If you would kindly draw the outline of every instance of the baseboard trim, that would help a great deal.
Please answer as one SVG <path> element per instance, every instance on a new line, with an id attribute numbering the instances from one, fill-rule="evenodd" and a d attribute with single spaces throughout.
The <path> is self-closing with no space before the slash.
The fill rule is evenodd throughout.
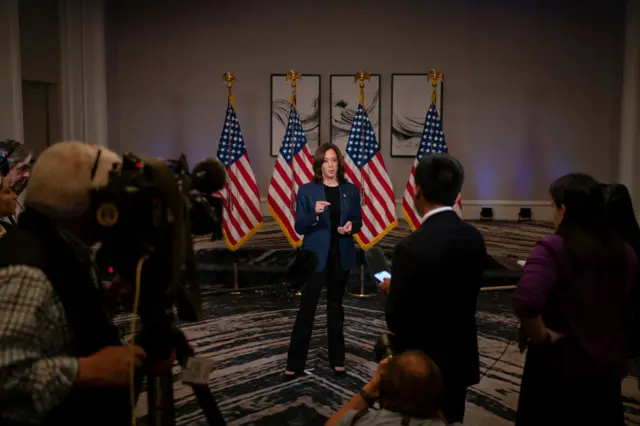
<path id="1" fill-rule="evenodd" d="M 493 209 L 493 215 L 495 220 L 517 220 L 518 215 L 520 208 L 531 208 L 533 221 L 551 221 L 553 218 L 553 214 L 550 201 L 534 200 L 467 200 L 463 199 L 463 217 L 469 220 L 480 219 L 480 210 L 484 207 L 489 207 Z M 269 211 L 266 205 L 267 201 L 266 197 L 261 197 L 261 208 L 263 215 L 270 215 Z M 397 213 L 399 218 L 403 218 L 402 211 L 402 199 L 395 199 Z"/>
<path id="2" fill-rule="evenodd" d="M 551 203 L 550 201 L 536 201 L 528 200 L 524 201 L 508 200 L 463 200 L 463 208 L 465 205 L 472 206 L 488 207 L 501 206 L 506 206 L 529 207 L 550 207 Z M 401 204 L 402 200 L 396 200 L 396 202 Z"/>

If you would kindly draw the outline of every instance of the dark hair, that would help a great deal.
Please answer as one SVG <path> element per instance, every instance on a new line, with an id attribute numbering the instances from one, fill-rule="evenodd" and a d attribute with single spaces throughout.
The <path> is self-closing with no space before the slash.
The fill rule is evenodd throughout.
<path id="1" fill-rule="evenodd" d="M 453 157 L 447 154 L 432 153 L 425 156 L 418 164 L 415 171 L 415 183 L 420 189 L 425 200 L 430 204 L 450 206 L 454 205 L 463 185 L 464 177 L 464 170 L 460 162 Z"/>
<path id="2" fill-rule="evenodd" d="M 549 192 L 553 201 L 557 208 L 564 207 L 564 216 L 557 229 L 556 234 L 563 236 L 565 249 L 571 269 L 576 269 L 592 264 L 603 279 L 622 279 L 626 271 L 627 254 L 622 239 L 617 236 L 607 219 L 604 194 L 601 186 L 593 177 L 579 173 L 572 173 L 559 178 L 551 184 Z"/>
<path id="3" fill-rule="evenodd" d="M 602 184 L 605 201 L 605 205 L 606 213 L 609 223 L 618 236 L 631 246 L 640 258 L 640 226 L 636 218 L 634 208 L 630 194 L 627 187 L 622 184 Z"/>
<path id="4" fill-rule="evenodd" d="M 314 174 L 313 181 L 320 184 L 323 180 L 322 173 L 322 166 L 324 162 L 326 151 L 333 150 L 336 154 L 338 164 L 337 179 L 340 184 L 346 183 L 343 155 L 338 147 L 332 143 L 324 143 L 319 146 L 314 153 L 313 162 L 313 168 Z"/>

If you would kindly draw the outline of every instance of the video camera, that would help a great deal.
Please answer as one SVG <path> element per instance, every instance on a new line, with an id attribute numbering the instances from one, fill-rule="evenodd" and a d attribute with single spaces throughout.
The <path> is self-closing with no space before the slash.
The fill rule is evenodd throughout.
<path id="1" fill-rule="evenodd" d="M 222 238 L 222 200 L 213 194 L 223 188 L 226 182 L 225 167 L 217 159 L 208 159 L 198 163 L 191 174 L 184 154 L 177 160 L 166 161 L 158 159 L 141 157 L 125 152 L 121 166 L 116 164 L 110 172 L 107 185 L 93 191 L 92 202 L 98 239 L 102 242 L 96 259 L 101 268 L 116 273 L 130 282 L 134 282 L 137 262 L 144 257 L 143 276 L 140 290 L 139 311 L 143 324 L 166 320 L 175 305 L 178 309 L 178 318 L 188 321 L 201 320 L 201 305 L 192 240 L 192 235 L 202 235 L 211 234 L 213 240 Z"/>
<path id="2" fill-rule="evenodd" d="M 125 152 L 121 166 L 116 164 L 109 174 L 107 185 L 92 192 L 92 209 L 95 219 L 95 229 L 101 242 L 97 258 L 99 264 L 108 265 L 127 283 L 135 283 L 134 313 L 140 314 L 142 327 L 133 340 L 146 352 L 145 371 L 148 393 L 148 425 L 175 425 L 175 409 L 173 405 L 173 359 L 177 360 L 184 372 L 202 380 L 202 375 L 208 373 L 205 360 L 197 360 L 184 334 L 176 327 L 174 309 L 177 308 L 177 318 L 187 321 L 202 320 L 200 293 L 191 234 L 203 235 L 211 233 L 213 239 L 222 238 L 222 199 L 213 196 L 227 183 L 225 167 L 216 159 L 208 159 L 197 164 L 191 174 L 184 154 L 178 161 L 167 161 L 141 157 Z M 186 382 L 182 382 L 190 385 L 210 425 L 224 425 L 225 421 L 205 379 L 204 383 Z"/>

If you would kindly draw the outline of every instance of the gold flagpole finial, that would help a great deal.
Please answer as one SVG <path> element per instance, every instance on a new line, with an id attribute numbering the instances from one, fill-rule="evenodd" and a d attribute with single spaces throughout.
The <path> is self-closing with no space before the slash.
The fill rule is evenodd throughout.
<path id="1" fill-rule="evenodd" d="M 222 81 L 226 83 L 228 90 L 228 101 L 233 107 L 233 101 L 232 88 L 234 84 L 238 81 L 235 75 L 231 72 L 226 72 L 228 73 L 224 73 L 222 77 Z"/>
<path id="2" fill-rule="evenodd" d="M 291 81 L 292 93 L 289 102 L 295 109 L 297 101 L 296 96 L 296 92 L 297 80 L 301 80 L 302 79 L 302 75 L 301 74 L 296 72 L 292 69 L 287 72 L 286 77 L 286 82 L 287 82 Z"/>
<path id="3" fill-rule="evenodd" d="M 359 82 L 360 93 L 359 102 L 360 105 L 365 106 L 364 102 L 365 98 L 364 91 L 365 84 L 364 82 L 365 80 L 370 81 L 370 73 L 360 71 L 355 74 L 354 78 L 354 82 Z"/>
<path id="4" fill-rule="evenodd" d="M 432 90 L 431 101 L 433 105 L 436 105 L 437 97 L 437 89 L 438 81 L 443 81 L 443 73 L 441 72 L 436 71 L 435 69 L 431 69 L 428 73 L 428 79 L 431 80 L 432 88 Z"/>

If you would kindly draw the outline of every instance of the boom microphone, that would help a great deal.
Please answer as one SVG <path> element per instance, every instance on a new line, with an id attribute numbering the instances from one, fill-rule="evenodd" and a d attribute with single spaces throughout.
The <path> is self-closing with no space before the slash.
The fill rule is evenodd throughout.
<path id="1" fill-rule="evenodd" d="M 223 189 L 226 183 L 227 176 L 225 167 L 217 158 L 208 158 L 196 164 L 192 173 L 192 188 L 206 194 L 212 194 Z"/>

